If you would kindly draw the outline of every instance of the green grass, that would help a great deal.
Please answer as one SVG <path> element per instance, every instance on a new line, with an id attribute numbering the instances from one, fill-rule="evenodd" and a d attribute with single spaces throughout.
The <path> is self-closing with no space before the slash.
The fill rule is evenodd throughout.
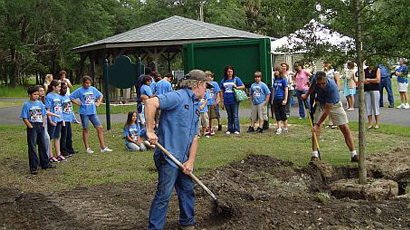
<path id="1" fill-rule="evenodd" d="M 14 88 L 6 86 L 0 86 L 0 98 L 24 98 L 28 97 L 27 94 L 27 87 L 23 86 L 18 86 Z"/>
<path id="2" fill-rule="evenodd" d="M 112 131 L 105 131 L 105 138 L 108 146 L 114 149 L 114 153 L 104 154 L 98 152 L 99 147 L 94 130 L 90 130 L 90 144 L 96 153 L 90 156 L 84 153 L 81 136 L 81 125 L 73 125 L 74 148 L 81 151 L 67 162 L 58 163 L 55 170 L 41 170 L 37 176 L 31 176 L 28 172 L 28 163 L 26 137 L 24 126 L 2 125 L 0 129 L 0 183 L 3 187 L 15 188 L 24 191 L 59 191 L 79 187 L 113 183 L 120 183 L 132 181 L 142 182 L 155 179 L 156 175 L 152 158 L 153 150 L 146 152 L 126 152 L 122 136 L 122 124 L 114 124 Z M 216 136 L 209 139 L 203 138 L 199 139 L 199 147 L 196 164 L 196 174 L 200 175 L 207 172 L 211 168 L 222 166 L 231 162 L 241 160 L 249 154 L 269 155 L 277 158 L 294 162 L 298 166 L 306 165 L 310 157 L 310 128 L 305 120 L 290 119 L 290 133 L 283 135 L 275 135 L 272 129 L 262 134 L 248 134 L 244 131 L 240 136 L 228 135 L 218 132 Z M 371 154 L 381 152 L 387 152 L 398 146 L 407 146 L 410 130 L 393 125 L 384 125 L 380 130 L 367 132 L 367 153 Z M 320 144 L 323 160 L 334 165 L 350 164 L 350 156 L 342 135 L 339 130 L 324 129 L 320 139 Z M 357 145 L 357 124 L 352 122 L 351 127 Z M 249 119 L 242 118 L 241 122 L 245 131 Z M 224 118 L 223 123 L 227 124 Z"/>
<path id="3" fill-rule="evenodd" d="M 3 108 L 8 108 L 18 106 L 23 106 L 24 102 L 25 101 L 0 101 L 0 109 Z"/>

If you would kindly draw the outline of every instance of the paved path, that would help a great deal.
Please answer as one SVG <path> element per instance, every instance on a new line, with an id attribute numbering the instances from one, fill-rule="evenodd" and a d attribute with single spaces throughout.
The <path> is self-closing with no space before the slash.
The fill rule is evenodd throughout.
<path id="1" fill-rule="evenodd" d="M 381 112 L 381 124 L 393 124 L 410 127 L 410 110 L 396 109 L 385 108 L 380 108 Z M 20 119 L 21 107 L 12 107 L 10 108 L 6 108 L 0 109 L 0 125 L 11 124 L 23 125 L 22 119 Z M 111 114 L 111 123 L 121 123 L 125 122 L 127 114 Z M 355 111 L 351 111 L 347 113 L 350 121 L 358 121 L 358 109 L 355 109 Z M 239 111 L 239 117 L 250 117 L 251 109 L 243 109 Z M 298 106 L 296 102 L 291 110 L 291 117 L 298 117 Z M 13 101 L 20 100 L 26 100 L 28 99 L 4 98 L 0 98 L 0 100 L 9 100 Z M 105 115 L 99 115 L 101 121 L 105 123 L 106 119 Z M 226 119 L 226 112 L 221 109 L 221 116 Z M 346 99 L 341 95 L 342 102 L 346 105 Z M 387 99 L 384 101 L 387 102 Z"/>

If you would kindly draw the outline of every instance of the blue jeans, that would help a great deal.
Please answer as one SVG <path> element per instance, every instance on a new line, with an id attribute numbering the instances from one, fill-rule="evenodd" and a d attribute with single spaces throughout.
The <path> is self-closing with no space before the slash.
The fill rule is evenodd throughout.
<path id="1" fill-rule="evenodd" d="M 39 162 L 39 160 L 37 156 L 37 146 L 38 144 L 38 149 L 40 161 L 40 164 L 42 168 L 47 168 L 48 164 L 48 157 L 46 151 L 45 141 L 45 137 L 43 123 L 31 123 L 33 127 L 32 129 L 27 128 L 27 142 L 28 146 L 29 164 L 30 170 L 37 170 Z"/>
<path id="2" fill-rule="evenodd" d="M 386 78 L 382 78 L 379 85 L 380 85 L 380 98 L 379 103 L 380 107 L 383 107 L 383 88 L 386 88 L 386 90 L 388 94 L 388 100 L 390 105 L 394 105 L 394 98 L 392 90 L 391 82 L 391 78 L 389 77 L 384 77 Z"/>
<path id="3" fill-rule="evenodd" d="M 228 120 L 228 131 L 232 133 L 236 131 L 239 132 L 240 132 L 239 119 L 238 113 L 239 107 L 239 102 L 234 102 L 236 103 L 225 105 L 225 107 L 227 112 Z"/>
<path id="4" fill-rule="evenodd" d="M 149 223 L 148 230 L 163 229 L 164 224 L 165 224 L 167 208 L 174 188 L 175 187 L 178 196 L 180 213 L 179 220 L 180 224 L 184 226 L 190 226 L 195 224 L 194 211 L 195 197 L 193 183 L 190 177 L 182 172 L 181 170 L 168 164 L 162 154 L 154 154 L 154 160 L 158 173 L 158 182 L 156 194 L 152 202 L 149 214 Z"/>
<path id="5" fill-rule="evenodd" d="M 305 94 L 306 93 L 308 92 L 306 90 L 300 91 L 301 90 L 296 90 L 296 94 L 299 106 L 299 117 L 304 118 L 305 118 L 305 109 L 303 103 L 303 101 L 301 99 L 301 95 Z M 309 100 L 309 98 L 307 98 L 307 102 L 308 106 L 310 105 Z"/>

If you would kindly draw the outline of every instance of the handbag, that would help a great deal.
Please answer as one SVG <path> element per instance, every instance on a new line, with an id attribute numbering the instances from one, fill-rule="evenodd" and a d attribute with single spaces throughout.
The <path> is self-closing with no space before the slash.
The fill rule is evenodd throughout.
<path id="1" fill-rule="evenodd" d="M 235 97 L 235 101 L 240 102 L 248 99 L 248 98 L 244 90 L 240 90 L 240 89 L 233 88 L 234 95 Z M 235 76 L 234 83 L 235 85 L 236 83 L 236 78 Z"/>

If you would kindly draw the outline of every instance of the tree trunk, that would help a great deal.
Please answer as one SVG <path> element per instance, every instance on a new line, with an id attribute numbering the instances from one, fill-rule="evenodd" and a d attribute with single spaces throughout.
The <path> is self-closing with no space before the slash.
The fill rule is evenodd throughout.
<path id="1" fill-rule="evenodd" d="M 365 115 L 364 92 L 364 74 L 363 65 L 362 42 L 362 21 L 361 14 L 360 10 L 363 4 L 361 0 L 354 0 L 355 4 L 356 26 L 355 30 L 356 34 L 356 44 L 357 60 L 359 75 L 359 125 L 359 182 L 361 184 L 367 184 L 367 173 L 365 160 L 366 156 L 365 139 Z"/>

